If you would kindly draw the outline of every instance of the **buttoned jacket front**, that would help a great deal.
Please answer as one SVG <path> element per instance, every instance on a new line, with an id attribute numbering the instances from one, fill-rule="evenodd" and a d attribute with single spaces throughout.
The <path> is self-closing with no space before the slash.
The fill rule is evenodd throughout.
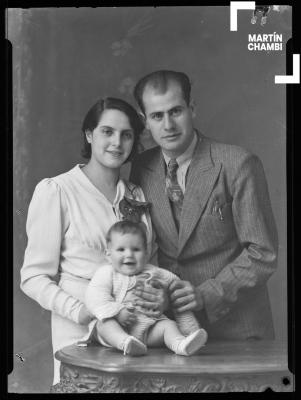
<path id="1" fill-rule="evenodd" d="M 141 186 L 147 200 L 152 203 L 150 212 L 158 246 L 158 265 L 167 268 L 185 280 L 189 280 L 201 294 L 204 304 L 204 309 L 196 314 L 211 337 L 235 339 L 252 337 L 269 338 L 274 337 L 272 317 L 266 283 L 276 267 L 278 240 L 265 177 L 261 162 L 258 157 L 240 147 L 216 142 L 199 133 L 199 139 L 186 178 L 186 186 L 180 222 L 179 233 L 177 230 L 168 198 L 165 192 L 166 167 L 160 147 L 156 147 L 142 153 L 133 161 L 130 181 Z"/>

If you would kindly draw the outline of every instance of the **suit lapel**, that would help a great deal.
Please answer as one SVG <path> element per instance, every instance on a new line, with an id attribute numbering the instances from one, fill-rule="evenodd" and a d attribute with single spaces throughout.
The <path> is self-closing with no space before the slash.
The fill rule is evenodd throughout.
<path id="1" fill-rule="evenodd" d="M 171 240 L 174 245 L 175 249 L 177 249 L 178 243 L 178 232 L 174 220 L 171 209 L 169 200 L 165 192 L 165 161 L 159 148 L 158 152 L 151 165 L 148 166 L 148 173 L 151 172 L 152 176 L 149 191 L 151 195 L 152 207 L 156 208 L 156 214 L 162 230 Z"/>
<path id="2" fill-rule="evenodd" d="M 221 164 L 214 164 L 211 158 L 211 148 L 209 140 L 200 134 L 201 139 L 198 143 L 195 150 L 194 155 L 189 168 L 180 223 L 178 255 L 180 254 L 197 223 L 202 214 L 215 183 L 220 171 Z"/>

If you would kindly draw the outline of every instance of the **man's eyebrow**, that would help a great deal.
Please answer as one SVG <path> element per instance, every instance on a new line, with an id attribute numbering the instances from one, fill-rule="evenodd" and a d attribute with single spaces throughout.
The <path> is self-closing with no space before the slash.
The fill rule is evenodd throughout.
<path id="1" fill-rule="evenodd" d="M 162 111 L 154 111 L 150 113 L 150 115 L 159 114 L 165 113 Z"/>
<path id="2" fill-rule="evenodd" d="M 177 105 L 173 107 L 166 111 L 168 112 L 168 113 L 176 109 L 181 109 L 184 107 L 181 105 Z M 157 114 L 164 114 L 164 111 L 152 111 L 154 112 L 150 113 L 150 116 Z"/>
<path id="3" fill-rule="evenodd" d="M 169 112 L 174 110 L 177 109 L 181 109 L 184 107 L 181 105 L 177 105 L 173 107 L 169 110 Z"/>

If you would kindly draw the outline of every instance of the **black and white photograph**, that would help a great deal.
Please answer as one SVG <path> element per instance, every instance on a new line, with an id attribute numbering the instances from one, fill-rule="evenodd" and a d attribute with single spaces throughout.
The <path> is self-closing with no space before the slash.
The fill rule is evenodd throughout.
<path id="1" fill-rule="evenodd" d="M 295 7 L 288 5 L 256 6 L 254 2 L 229 2 L 219 6 L 74 7 L 8 8 L 6 12 L 6 37 L 12 47 L 13 223 L 13 311 L 13 367 L 8 376 L 8 393 L 124 393 L 295 392 L 294 373 L 289 367 L 292 321 L 288 313 L 289 277 L 293 267 L 288 261 L 287 145 L 288 141 L 287 88 L 300 83 L 300 54 L 291 54 L 292 74 L 287 72 L 288 41 L 293 37 L 292 19 Z"/>

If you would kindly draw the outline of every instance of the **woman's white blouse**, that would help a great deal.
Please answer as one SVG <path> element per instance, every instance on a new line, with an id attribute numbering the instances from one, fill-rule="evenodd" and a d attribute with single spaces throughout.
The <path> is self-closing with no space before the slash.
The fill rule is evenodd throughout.
<path id="1" fill-rule="evenodd" d="M 122 218 L 119 209 L 119 203 L 125 195 L 133 199 L 128 187 L 134 187 L 120 179 L 117 185 L 117 193 L 113 204 L 95 187 L 81 169 L 81 165 L 77 165 L 68 172 L 52 178 L 43 179 L 36 187 L 29 207 L 26 228 L 28 241 L 21 273 L 21 288 L 27 295 L 35 300 L 44 308 L 55 312 L 78 323 L 78 316 L 83 303 L 60 288 L 54 279 L 58 274 L 65 279 L 80 279 L 90 280 L 98 268 L 107 263 L 105 258 L 106 234 L 111 225 Z M 149 216 L 142 217 L 148 228 L 148 244 L 150 250 L 152 234 Z M 145 201 L 142 190 L 137 187 L 133 192 L 137 201 Z"/>

